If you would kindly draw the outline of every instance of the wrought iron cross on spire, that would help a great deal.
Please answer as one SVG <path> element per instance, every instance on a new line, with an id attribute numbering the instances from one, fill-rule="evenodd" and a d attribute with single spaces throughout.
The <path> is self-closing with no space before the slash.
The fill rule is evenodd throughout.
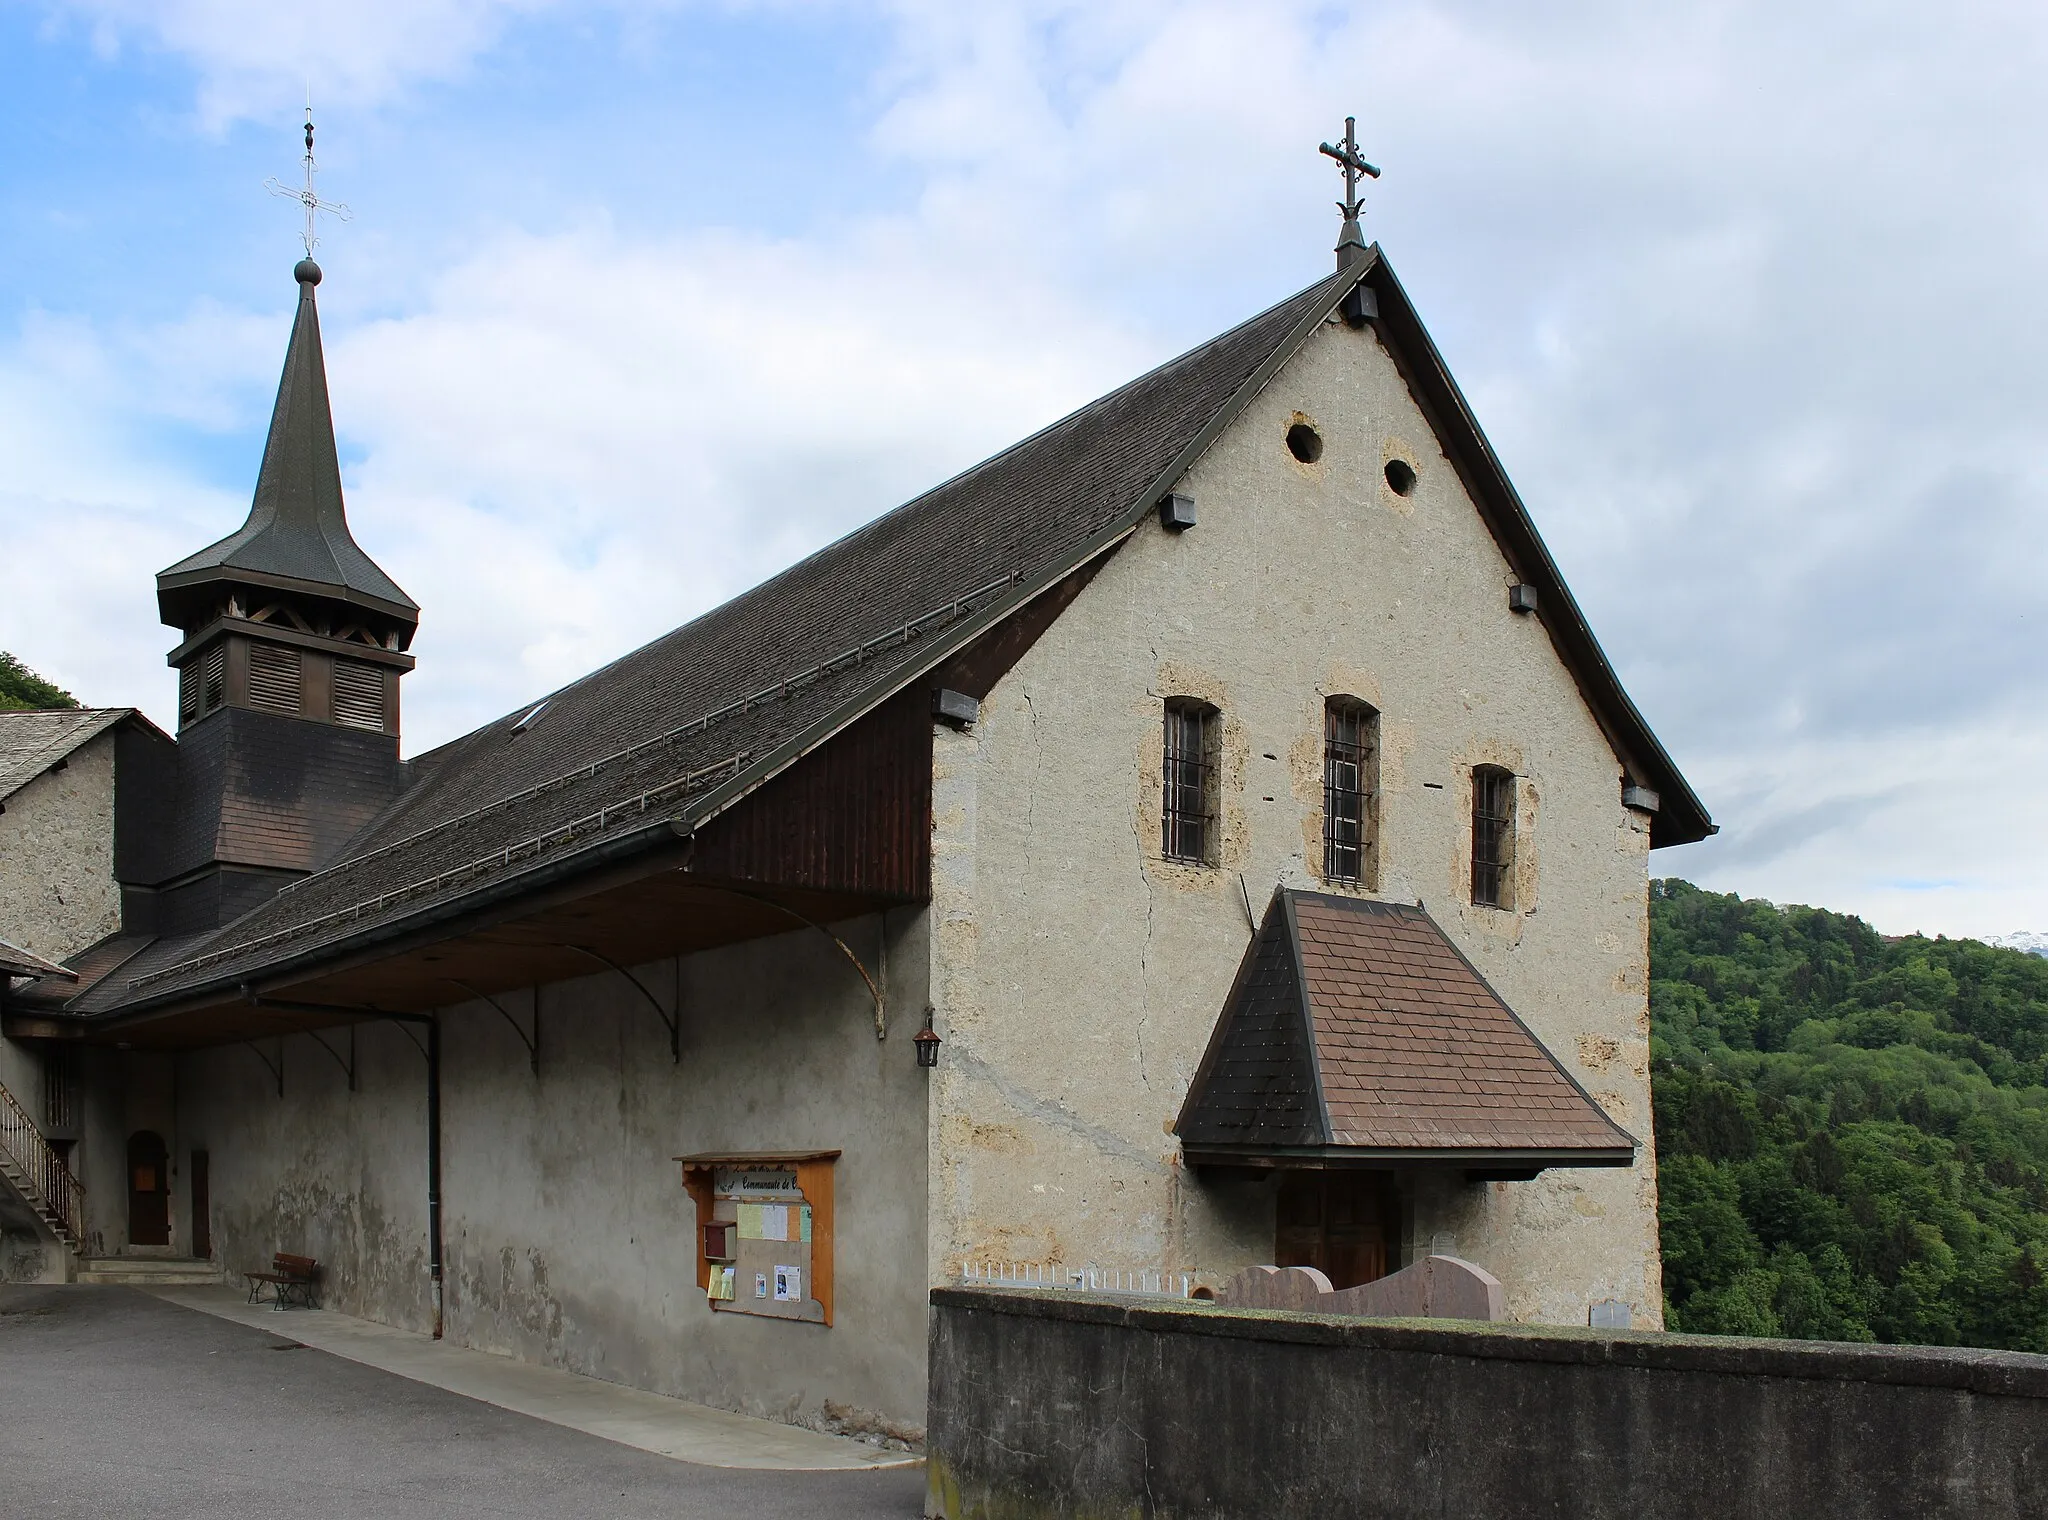
<path id="1" fill-rule="evenodd" d="M 1362 254 L 1365 244 L 1359 221 L 1361 202 L 1357 192 L 1360 174 L 1377 179 L 1381 171 L 1360 155 L 1355 137 L 1355 117 L 1347 117 L 1345 134 L 1341 144 L 1321 143 L 1320 152 L 1336 161 L 1343 171 L 1345 182 L 1345 197 L 1338 205 L 1345 219 L 1337 248 L 1341 268 L 1348 260 L 1345 250 L 1356 247 Z"/>
<path id="2" fill-rule="evenodd" d="M 317 168 L 313 148 L 315 131 L 309 97 L 304 126 L 304 183 L 302 188 L 293 188 L 272 177 L 266 180 L 266 186 L 273 194 L 299 201 L 304 209 L 305 225 L 302 237 L 308 260 L 319 240 L 316 234 L 316 215 L 324 211 L 343 221 L 350 221 L 351 213 L 346 204 L 323 201 L 315 193 L 314 180 Z"/>

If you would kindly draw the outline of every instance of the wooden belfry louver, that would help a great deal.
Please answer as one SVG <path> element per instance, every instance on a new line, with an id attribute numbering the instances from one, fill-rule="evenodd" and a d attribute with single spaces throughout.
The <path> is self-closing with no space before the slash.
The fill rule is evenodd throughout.
<path id="1" fill-rule="evenodd" d="M 1446 1166 L 1490 1179 L 1526 1178 L 1552 1166 L 1628 1166 L 1636 1144 L 1566 1072 L 1420 907 L 1295 891 L 1280 891 L 1247 953 L 1175 1128 L 1191 1164 L 1250 1168 Z"/>

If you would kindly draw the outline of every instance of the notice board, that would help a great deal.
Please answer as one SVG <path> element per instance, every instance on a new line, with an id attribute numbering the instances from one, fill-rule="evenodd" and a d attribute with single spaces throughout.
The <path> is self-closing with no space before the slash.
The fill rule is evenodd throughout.
<path id="1" fill-rule="evenodd" d="M 833 1170 L 839 1151 L 812 1151 L 680 1156 L 684 1185 L 696 1207 L 697 1280 L 713 1312 L 746 1314 L 829 1325 L 832 1321 L 833 1253 Z"/>

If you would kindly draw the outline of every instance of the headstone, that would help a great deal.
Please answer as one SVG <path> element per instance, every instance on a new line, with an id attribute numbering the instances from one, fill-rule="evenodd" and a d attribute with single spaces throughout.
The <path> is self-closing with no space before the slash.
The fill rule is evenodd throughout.
<path id="1" fill-rule="evenodd" d="M 1592 1302 L 1589 1311 L 1589 1324 L 1592 1329 L 1625 1330 L 1632 1328 L 1632 1309 L 1628 1302 L 1610 1298 Z"/>

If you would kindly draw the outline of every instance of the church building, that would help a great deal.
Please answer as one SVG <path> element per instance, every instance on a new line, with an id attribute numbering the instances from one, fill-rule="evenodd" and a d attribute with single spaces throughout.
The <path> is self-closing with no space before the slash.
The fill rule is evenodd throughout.
<path id="1" fill-rule="evenodd" d="M 0 1271 L 101 1281 L 196 1262 L 236 1283 L 283 1251 L 319 1260 L 326 1307 L 638 1387 L 832 1430 L 914 1440 L 923 1424 L 927 1291 L 971 1273 L 1109 1272 L 1212 1285 L 1255 1263 L 1318 1265 L 1339 1288 L 1451 1253 L 1499 1277 L 1510 1319 L 1583 1326 L 1594 1311 L 1662 1323 L 1647 1008 L 1648 852 L 1711 833 L 1709 817 L 1624 690 L 1384 255 L 1361 237 L 1353 210 L 1332 273 L 621 659 L 428 753 L 404 752 L 400 701 L 421 611 L 348 528 L 309 259 L 248 521 L 156 578 L 178 695 L 175 738 L 131 710 L 0 715 Z"/>

